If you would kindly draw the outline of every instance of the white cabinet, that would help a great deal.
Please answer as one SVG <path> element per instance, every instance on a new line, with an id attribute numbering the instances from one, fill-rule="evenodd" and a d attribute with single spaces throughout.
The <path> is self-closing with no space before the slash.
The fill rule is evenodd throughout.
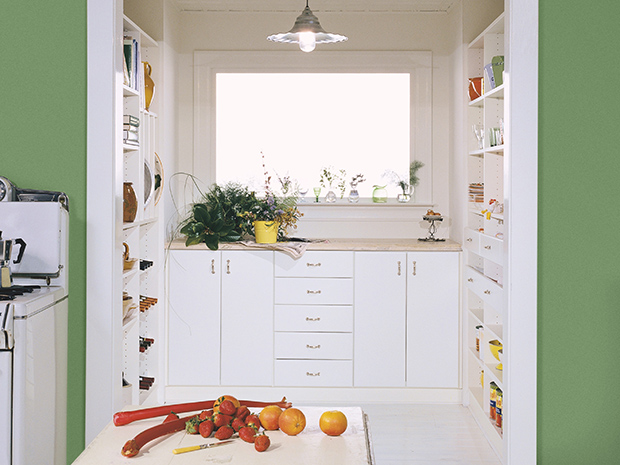
<path id="1" fill-rule="evenodd" d="M 355 252 L 355 320 L 354 385 L 362 387 L 405 387 L 406 323 L 406 272 L 407 254 L 403 252 Z"/>
<path id="2" fill-rule="evenodd" d="M 273 282 L 274 268 L 274 253 L 270 251 L 222 251 L 221 318 L 221 384 L 226 385 L 253 386 L 271 386 L 273 382 L 273 320 L 274 298 Z"/>
<path id="3" fill-rule="evenodd" d="M 337 252 L 309 251 L 302 258 L 295 260 L 285 254 L 276 254 L 275 265 L 275 306 L 276 317 L 275 350 L 275 383 L 279 386 L 352 386 L 353 334 L 353 252 Z"/>
<path id="4" fill-rule="evenodd" d="M 183 250 L 174 250 L 170 252 L 168 263 L 169 271 L 168 306 L 168 385 L 216 385 L 220 383 L 220 310 L 221 256 L 220 252 Z"/>
<path id="5" fill-rule="evenodd" d="M 407 257 L 407 386 L 414 387 L 441 388 L 455 388 L 459 387 L 459 274 L 459 254 L 440 252 L 408 252 Z"/>

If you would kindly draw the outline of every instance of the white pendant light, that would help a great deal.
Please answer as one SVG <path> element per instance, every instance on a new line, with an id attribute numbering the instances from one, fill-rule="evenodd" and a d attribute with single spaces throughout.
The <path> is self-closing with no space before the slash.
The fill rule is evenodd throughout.
<path id="1" fill-rule="evenodd" d="M 308 6 L 308 0 L 306 0 L 306 6 L 302 13 L 297 18 L 294 25 L 290 31 L 286 33 L 281 33 L 268 36 L 267 39 L 274 42 L 287 43 L 297 43 L 302 51 L 307 52 L 312 52 L 315 48 L 316 44 L 331 43 L 346 41 L 347 37 L 342 35 L 328 32 L 322 28 L 317 17 L 312 12 Z"/>

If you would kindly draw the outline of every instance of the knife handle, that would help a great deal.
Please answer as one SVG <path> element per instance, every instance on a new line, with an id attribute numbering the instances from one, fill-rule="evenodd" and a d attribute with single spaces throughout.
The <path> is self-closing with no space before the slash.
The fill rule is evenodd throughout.
<path id="1" fill-rule="evenodd" d="M 200 444 L 196 446 L 191 446 L 182 448 L 178 448 L 173 450 L 173 454 L 179 454 L 193 451 L 202 449 L 201 448 Z"/>

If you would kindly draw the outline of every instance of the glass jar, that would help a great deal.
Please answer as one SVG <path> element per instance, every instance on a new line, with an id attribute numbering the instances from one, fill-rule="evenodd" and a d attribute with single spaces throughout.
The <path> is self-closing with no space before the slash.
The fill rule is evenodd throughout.
<path id="1" fill-rule="evenodd" d="M 372 196 L 373 203 L 386 203 L 387 201 L 387 193 L 386 186 L 381 186 L 375 185 L 374 188 Z"/>

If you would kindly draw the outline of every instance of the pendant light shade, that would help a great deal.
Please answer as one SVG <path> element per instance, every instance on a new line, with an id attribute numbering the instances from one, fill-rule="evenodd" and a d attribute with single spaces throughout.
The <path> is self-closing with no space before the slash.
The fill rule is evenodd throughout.
<path id="1" fill-rule="evenodd" d="M 322 28 L 317 17 L 312 12 L 308 6 L 308 2 L 306 2 L 306 6 L 302 13 L 297 18 L 293 27 L 289 32 L 270 35 L 267 39 L 274 42 L 287 43 L 295 43 L 299 44 L 301 50 L 305 52 L 312 52 L 315 48 L 316 44 L 331 43 L 346 41 L 347 37 L 342 35 L 328 32 Z"/>

